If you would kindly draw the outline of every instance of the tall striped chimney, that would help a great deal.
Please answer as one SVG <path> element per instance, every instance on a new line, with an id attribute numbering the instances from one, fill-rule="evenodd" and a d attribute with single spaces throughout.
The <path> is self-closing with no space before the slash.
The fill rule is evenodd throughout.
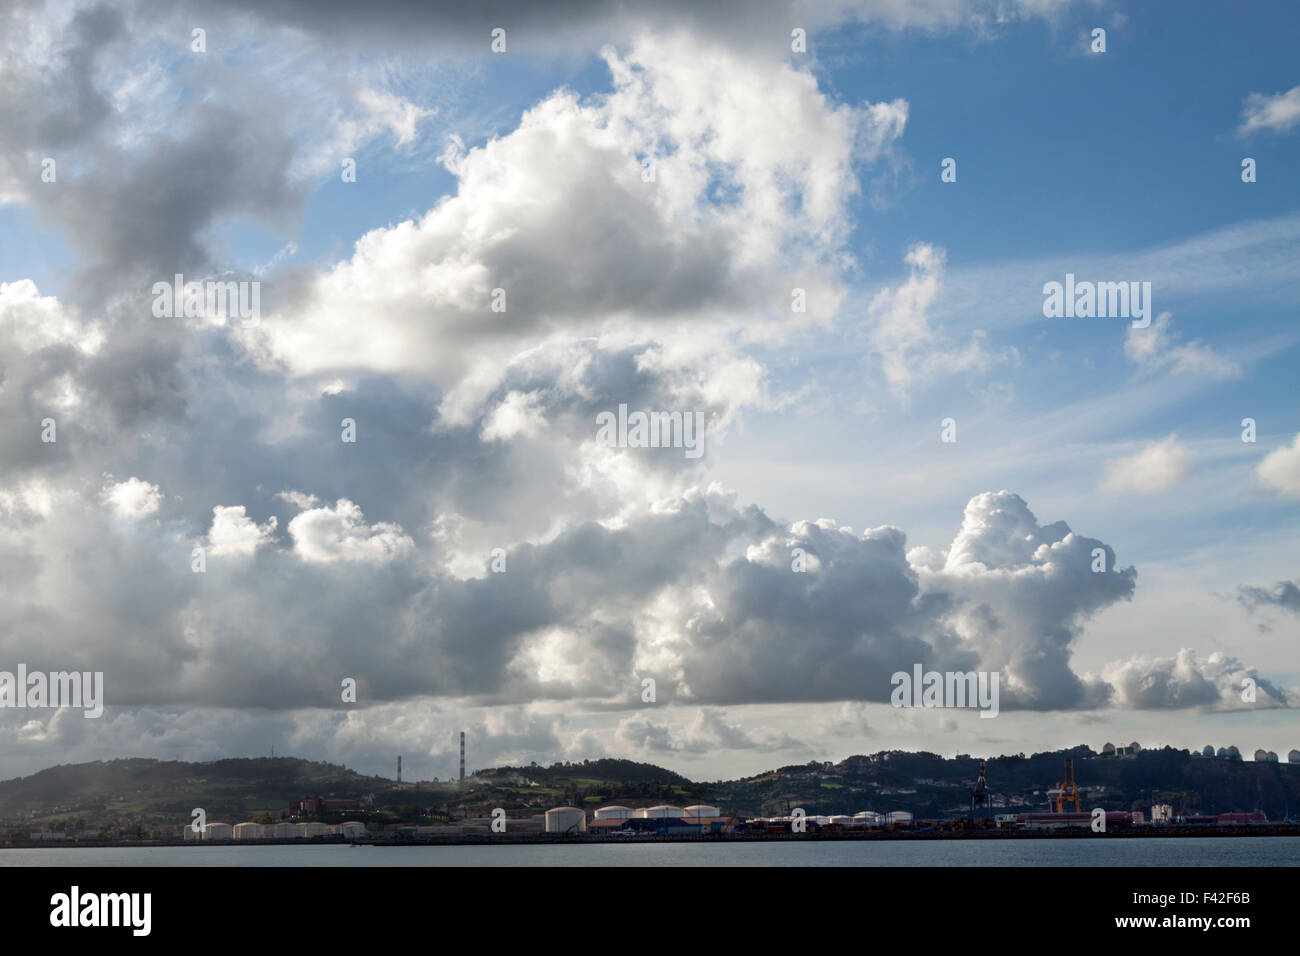
<path id="1" fill-rule="evenodd" d="M 465 735 L 464 731 L 460 731 L 460 774 L 459 778 L 462 782 L 465 777 Z"/>
<path id="2" fill-rule="evenodd" d="M 401 782 L 401 771 L 402 759 L 400 755 L 398 755 L 397 760 L 397 783 L 400 784 Z"/>

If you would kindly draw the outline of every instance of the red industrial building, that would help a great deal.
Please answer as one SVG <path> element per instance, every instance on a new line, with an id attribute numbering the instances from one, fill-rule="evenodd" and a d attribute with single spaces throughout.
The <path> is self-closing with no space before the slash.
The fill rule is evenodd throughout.
<path id="1" fill-rule="evenodd" d="M 289 805 L 288 812 L 291 817 L 314 816 L 331 813 L 340 813 L 360 809 L 360 802 L 350 799 L 323 799 L 318 795 L 313 795 L 298 801 L 292 801 Z"/>

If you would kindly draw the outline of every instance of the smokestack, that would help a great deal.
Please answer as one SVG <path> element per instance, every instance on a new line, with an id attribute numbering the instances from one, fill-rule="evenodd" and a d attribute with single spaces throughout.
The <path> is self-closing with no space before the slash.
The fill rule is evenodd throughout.
<path id="1" fill-rule="evenodd" d="M 459 779 L 463 782 L 465 775 L 465 735 L 464 731 L 460 731 L 460 772 Z"/>
<path id="2" fill-rule="evenodd" d="M 398 755 L 397 760 L 397 783 L 400 784 L 401 782 L 401 771 L 402 759 L 400 755 Z"/>

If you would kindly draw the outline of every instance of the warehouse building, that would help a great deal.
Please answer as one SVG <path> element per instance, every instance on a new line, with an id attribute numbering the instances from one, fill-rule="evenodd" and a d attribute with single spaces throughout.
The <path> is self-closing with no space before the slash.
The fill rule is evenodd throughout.
<path id="1" fill-rule="evenodd" d="M 1040 829 L 1058 829 L 1074 827 L 1091 828 L 1093 819 L 1092 813 L 1086 812 L 1068 812 L 1066 813 L 1022 813 L 1017 816 L 1016 824 L 1019 828 L 1035 830 Z M 1110 811 L 1105 813 L 1105 825 L 1107 830 L 1128 827 L 1134 824 L 1133 813 L 1121 811 Z"/>

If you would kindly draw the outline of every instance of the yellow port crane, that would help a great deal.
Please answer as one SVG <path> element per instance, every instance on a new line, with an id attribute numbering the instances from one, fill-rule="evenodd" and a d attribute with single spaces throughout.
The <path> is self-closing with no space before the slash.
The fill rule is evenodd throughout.
<path id="1" fill-rule="evenodd" d="M 1056 813 L 1067 813 L 1065 808 L 1067 801 L 1072 802 L 1075 813 L 1082 812 L 1080 796 L 1074 780 L 1073 759 L 1066 758 L 1064 762 L 1064 781 L 1059 785 L 1056 800 Z"/>

